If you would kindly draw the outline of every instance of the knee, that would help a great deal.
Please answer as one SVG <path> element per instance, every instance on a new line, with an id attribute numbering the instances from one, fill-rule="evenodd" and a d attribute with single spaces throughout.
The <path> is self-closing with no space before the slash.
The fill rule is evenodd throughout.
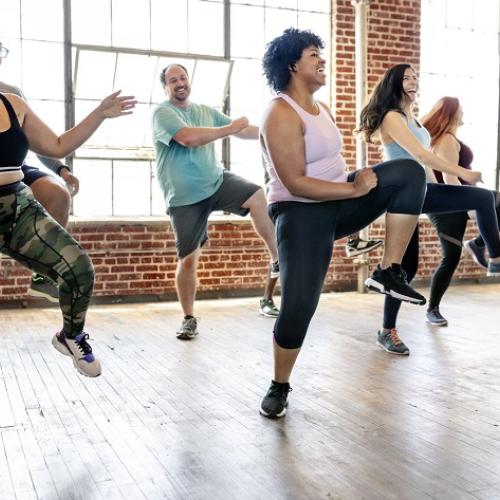
<path id="1" fill-rule="evenodd" d="M 247 201 L 244 205 L 252 212 L 258 211 L 267 212 L 267 203 L 265 195 L 263 189 L 259 188 Z"/>
<path id="2" fill-rule="evenodd" d="M 178 267 L 179 271 L 184 272 L 196 272 L 197 264 L 198 260 L 196 255 L 191 254 L 187 256 L 180 259 L 179 259 L 178 263 Z"/>
<path id="3" fill-rule="evenodd" d="M 68 213 L 71 201 L 71 197 L 69 192 L 66 187 L 61 184 L 56 180 L 52 179 L 49 177 L 43 177 L 32 184 L 31 188 L 34 196 L 49 212 L 54 209 Z"/>
<path id="4" fill-rule="evenodd" d="M 93 264 L 89 256 L 81 249 L 81 253 L 70 263 L 69 268 L 59 279 L 60 288 L 70 291 L 74 295 L 77 293 L 84 295 L 90 295 L 93 289 L 95 278 L 95 272 Z"/>
<path id="5" fill-rule="evenodd" d="M 410 159 L 401 159 L 400 162 L 400 172 L 402 176 L 405 181 L 414 185 L 418 185 L 420 184 L 425 186 L 426 182 L 426 175 L 424 167 L 418 162 L 414 160 Z"/>

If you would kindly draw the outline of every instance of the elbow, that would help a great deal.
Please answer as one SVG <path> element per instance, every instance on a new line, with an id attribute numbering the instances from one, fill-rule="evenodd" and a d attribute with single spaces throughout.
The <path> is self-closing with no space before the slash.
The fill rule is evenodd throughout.
<path id="1" fill-rule="evenodd" d="M 196 140 L 194 136 L 193 136 L 188 133 L 178 133 L 174 138 L 175 141 L 182 146 L 188 148 L 197 146 Z"/>

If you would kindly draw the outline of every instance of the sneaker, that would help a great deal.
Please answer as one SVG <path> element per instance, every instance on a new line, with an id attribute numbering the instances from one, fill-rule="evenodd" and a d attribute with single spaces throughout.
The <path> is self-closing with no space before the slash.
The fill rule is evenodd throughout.
<path id="1" fill-rule="evenodd" d="M 279 314 L 279 310 L 274 303 L 272 297 L 271 299 L 262 298 L 260 301 L 259 313 L 264 316 L 273 318 L 277 318 Z"/>
<path id="2" fill-rule="evenodd" d="M 438 306 L 435 307 L 427 311 L 426 315 L 427 321 L 433 325 L 438 326 L 446 326 L 448 325 L 448 321 L 441 314 Z"/>
<path id="3" fill-rule="evenodd" d="M 392 264 L 392 266 L 386 269 L 381 269 L 379 265 L 365 282 L 365 285 L 368 289 L 389 295 L 396 299 L 420 305 L 426 304 L 426 298 L 411 288 L 408 283 L 406 278 L 406 274 L 399 264 Z"/>
<path id="4" fill-rule="evenodd" d="M 59 303 L 59 293 L 58 288 L 55 282 L 48 278 L 39 274 L 32 275 L 30 286 L 28 290 L 28 295 L 32 296 L 41 297 L 45 298 L 51 302 Z"/>
<path id="5" fill-rule="evenodd" d="M 349 239 L 347 243 L 345 248 L 347 256 L 350 258 L 369 252 L 379 247 L 383 244 L 383 240 L 375 239 L 369 240 L 365 240 L 358 237 L 358 238 Z"/>
<path id="6" fill-rule="evenodd" d="M 88 333 L 83 332 L 73 339 L 67 338 L 64 332 L 61 331 L 55 334 L 52 340 L 52 344 L 58 351 L 64 355 L 72 357 L 74 366 L 80 374 L 90 377 L 98 377 L 101 373 L 101 366 L 99 361 L 94 357 L 91 347 L 87 341 L 89 337 Z"/>
<path id="7" fill-rule="evenodd" d="M 378 338 L 377 342 L 379 346 L 389 353 L 400 355 L 409 355 L 410 352 L 409 349 L 399 337 L 395 328 L 394 328 L 389 331 L 390 332 L 384 333 L 383 330 L 378 331 Z"/>
<path id="8" fill-rule="evenodd" d="M 188 318 L 184 318 L 181 325 L 180 329 L 176 333 L 177 338 L 183 340 L 188 340 L 192 339 L 198 335 L 197 324 L 197 319 L 194 317 L 190 317 Z"/>
<path id="9" fill-rule="evenodd" d="M 481 247 L 476 243 L 474 239 L 470 239 L 464 243 L 464 248 L 466 251 L 472 258 L 477 265 L 486 269 L 488 268 L 488 264 L 485 253 L 486 251 L 486 247 Z"/>
<path id="10" fill-rule="evenodd" d="M 495 263 L 490 260 L 488 264 L 487 271 L 487 276 L 500 276 L 500 262 Z"/>
<path id="11" fill-rule="evenodd" d="M 262 401 L 260 408 L 260 414 L 269 418 L 279 418 L 285 415 L 288 404 L 287 400 L 288 394 L 292 390 L 289 383 L 279 383 L 272 381 L 271 385 L 266 395 Z"/>
<path id="12" fill-rule="evenodd" d="M 277 259 L 276 261 L 271 263 L 270 268 L 270 278 L 279 278 L 280 274 L 279 263 Z"/>

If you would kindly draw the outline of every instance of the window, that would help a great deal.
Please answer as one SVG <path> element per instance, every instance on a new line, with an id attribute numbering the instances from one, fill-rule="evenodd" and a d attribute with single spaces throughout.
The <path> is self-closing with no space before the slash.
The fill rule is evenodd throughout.
<path id="1" fill-rule="evenodd" d="M 37 113 L 58 133 L 64 131 L 66 118 L 73 111 L 77 122 L 90 112 L 102 98 L 117 88 L 136 96 L 139 102 L 133 115 L 106 122 L 74 155 L 74 170 L 81 182 L 81 189 L 73 204 L 74 214 L 80 216 L 131 216 L 165 214 L 163 200 L 156 181 L 150 126 L 151 109 L 165 97 L 158 79 L 159 71 L 171 62 L 180 62 L 188 68 L 192 82 L 192 100 L 226 110 L 233 117 L 246 115 L 254 125 L 259 123 L 262 112 L 271 96 L 263 78 L 260 59 L 268 42 L 289 26 L 311 29 L 321 36 L 327 45 L 324 54 L 330 53 L 331 19 L 331 0 L 178 0 L 174 3 L 163 0 L 134 0 L 133 4 L 117 0 L 2 0 L 0 30 L 3 42 L 11 51 L 2 71 L 2 80 L 21 87 Z M 263 170 L 258 143 L 231 139 L 224 151 L 225 166 L 257 183 L 263 184 Z M 71 25 L 73 80 L 73 102 L 66 103 L 64 91 L 64 19 Z M 330 103 L 330 89 L 325 89 L 320 99 Z M 222 141 L 217 141 L 220 158 L 223 152 Z"/>
<path id="2" fill-rule="evenodd" d="M 500 0 L 486 0 L 482 2 L 463 0 L 459 9 L 453 0 L 422 0 L 421 34 L 420 101 L 420 113 L 426 113 L 441 96 L 453 96 L 459 98 L 464 112 L 464 124 L 459 130 L 459 136 L 474 150 L 474 160 L 473 167 L 482 171 L 485 186 L 492 189 L 495 187 L 495 174 L 497 159 L 498 109 L 499 87 L 499 51 L 498 47 Z"/>

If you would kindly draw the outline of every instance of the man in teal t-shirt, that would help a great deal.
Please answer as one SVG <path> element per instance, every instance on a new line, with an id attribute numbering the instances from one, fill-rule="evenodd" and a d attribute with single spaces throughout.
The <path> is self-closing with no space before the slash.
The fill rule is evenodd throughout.
<path id="1" fill-rule="evenodd" d="M 208 238 L 207 224 L 210 213 L 216 210 L 222 210 L 243 216 L 250 213 L 255 229 L 265 242 L 271 258 L 270 277 L 277 277 L 279 273 L 274 227 L 267 213 L 266 199 L 262 188 L 224 169 L 215 155 L 214 141 L 232 135 L 245 139 L 258 139 L 258 128 L 250 124 L 245 116 L 234 120 L 210 107 L 190 102 L 189 97 L 191 88 L 187 69 L 178 64 L 171 64 L 161 72 L 160 79 L 168 98 L 154 110 L 152 120 L 153 139 L 156 155 L 158 180 L 164 194 L 167 208 L 175 235 L 177 252 L 179 258 L 176 277 L 176 290 L 185 316 L 176 337 L 185 340 L 197 336 L 197 322 L 194 316 L 194 303 L 196 291 L 196 271 L 201 248 Z M 273 318 L 279 313 L 274 306 Z"/>

